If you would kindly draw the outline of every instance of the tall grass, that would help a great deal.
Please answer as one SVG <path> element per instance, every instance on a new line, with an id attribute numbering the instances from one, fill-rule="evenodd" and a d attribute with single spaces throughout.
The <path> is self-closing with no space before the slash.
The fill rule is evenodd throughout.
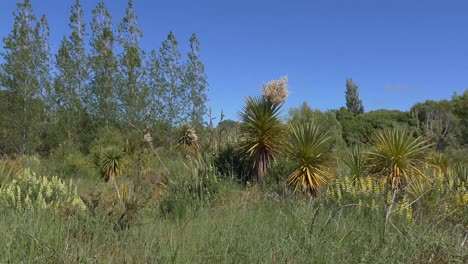
<path id="1" fill-rule="evenodd" d="M 468 258 L 467 249 L 461 247 L 460 227 L 435 222 L 435 218 L 427 217 L 422 224 L 411 224 L 395 219 L 384 240 L 380 237 L 383 226 L 383 212 L 376 210 L 356 210 L 356 205 L 331 205 L 322 200 L 313 201 L 300 196 L 294 196 L 273 200 L 257 186 L 248 189 L 232 188 L 208 207 L 202 207 L 179 221 L 163 217 L 152 211 L 140 212 L 138 220 L 129 229 L 115 230 L 111 224 L 112 219 L 104 214 L 64 216 L 41 211 L 12 212 L 7 210 L 0 210 L 0 263 L 30 262 L 75 263 L 79 262 L 90 263 L 286 263 L 449 263 L 465 263 Z"/>

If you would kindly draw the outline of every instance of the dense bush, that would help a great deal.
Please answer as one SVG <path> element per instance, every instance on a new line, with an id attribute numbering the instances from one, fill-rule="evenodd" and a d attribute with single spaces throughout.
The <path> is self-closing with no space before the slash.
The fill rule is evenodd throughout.
<path id="1" fill-rule="evenodd" d="M 189 161 L 186 165 L 188 170 L 186 172 L 179 175 L 174 175 L 175 177 L 170 179 L 166 190 L 164 191 L 160 200 L 159 207 L 163 215 L 178 218 L 183 218 L 191 210 L 195 210 L 199 207 L 209 204 L 216 198 L 220 190 L 219 174 L 218 174 L 213 162 L 212 158 L 206 155 L 202 155 L 195 160 Z"/>
<path id="2" fill-rule="evenodd" d="M 214 160 L 214 164 L 216 168 L 222 176 L 230 178 L 236 179 L 242 182 L 245 182 L 250 179 L 249 172 L 250 165 L 246 155 L 240 151 L 238 144 L 229 143 L 221 147 L 219 151 L 218 151 Z"/>

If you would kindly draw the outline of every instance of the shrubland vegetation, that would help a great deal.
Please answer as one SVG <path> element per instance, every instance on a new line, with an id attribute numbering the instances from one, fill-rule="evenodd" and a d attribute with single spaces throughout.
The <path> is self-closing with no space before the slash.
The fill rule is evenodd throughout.
<path id="1" fill-rule="evenodd" d="M 102 2 L 94 8 L 90 35 L 83 20 L 83 11 L 78 0 L 73 5 L 69 24 L 71 34 L 64 38 L 54 59 L 49 52 L 47 18 L 36 19 L 29 1 L 24 0 L 14 14 L 14 28 L 4 40 L 3 61 L 0 67 L 0 155 L 0 262 L 86 262 L 109 263 L 119 262 L 230 263 L 401 263 L 466 263 L 468 259 L 468 154 L 468 91 L 449 100 L 418 103 L 407 112 L 392 110 L 365 111 L 355 83 L 350 79 L 346 80 L 345 108 L 327 111 L 314 110 L 306 104 L 289 110 L 287 121 L 282 116 L 284 103 L 287 98 L 287 77 L 264 84 L 258 96 L 246 98 L 245 105 L 239 112 L 239 121 L 219 119 L 206 106 L 207 81 L 199 54 L 200 48 L 196 35 L 190 37 L 190 52 L 182 59 L 175 36 L 171 32 L 158 51 L 144 52 L 139 45 L 141 35 L 131 0 L 116 33 L 110 15 Z"/>

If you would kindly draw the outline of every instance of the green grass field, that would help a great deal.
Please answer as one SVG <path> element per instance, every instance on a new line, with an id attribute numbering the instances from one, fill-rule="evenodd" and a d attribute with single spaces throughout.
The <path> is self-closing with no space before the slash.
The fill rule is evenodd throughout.
<path id="1" fill-rule="evenodd" d="M 323 200 L 311 200 L 305 196 L 288 194 L 257 186 L 245 188 L 233 182 L 221 182 L 222 187 L 217 196 L 208 203 L 181 203 L 165 213 L 155 207 L 140 207 L 122 229 L 118 224 L 120 219 L 111 213 L 111 208 L 80 213 L 49 210 L 27 210 L 23 211 L 4 209 L 0 212 L 0 262 L 5 263 L 227 263 L 466 263 L 468 259 L 467 247 L 462 245 L 464 237 L 463 227 L 436 217 L 427 217 L 417 223 L 409 223 L 404 218 L 394 217 L 384 237 L 385 210 L 368 210 L 355 204 L 334 205 Z M 76 181 L 90 190 L 94 182 Z"/>

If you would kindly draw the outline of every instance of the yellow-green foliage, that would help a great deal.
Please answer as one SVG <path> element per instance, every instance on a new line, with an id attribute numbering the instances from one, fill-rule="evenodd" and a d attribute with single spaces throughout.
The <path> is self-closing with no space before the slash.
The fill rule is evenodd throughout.
<path id="1" fill-rule="evenodd" d="M 77 193 L 76 186 L 74 189 L 71 181 L 68 185 L 62 180 L 57 177 L 48 178 L 36 176 L 30 169 L 24 169 L 21 173 L 15 176 L 0 192 L 0 204 L 5 207 L 14 208 L 19 210 L 28 209 L 40 209 L 65 207 L 82 210 L 87 209 Z"/>
<path id="2" fill-rule="evenodd" d="M 335 181 L 330 184 L 326 193 L 326 197 L 338 201 L 339 204 L 356 204 L 359 210 L 367 209 L 370 210 L 379 210 L 392 203 L 392 193 L 387 189 L 386 191 L 383 181 L 371 177 L 367 177 L 353 181 L 349 177 L 345 177 L 343 180 L 335 179 Z M 394 206 L 396 214 L 406 218 L 408 221 L 412 221 L 413 215 L 413 211 L 407 198 L 396 200 Z"/>
<path id="3" fill-rule="evenodd" d="M 468 225 L 468 220 L 465 215 L 468 215 L 468 190 L 466 181 L 464 175 L 460 175 L 449 170 L 445 173 L 428 166 L 424 172 L 425 178 L 411 183 L 405 192 L 400 193 L 393 206 L 395 214 L 405 217 L 409 221 L 413 221 L 413 215 L 417 210 L 421 210 L 420 204 L 423 203 L 431 210 L 451 216 L 451 219 L 458 222 L 461 220 L 463 224 Z M 329 183 L 325 197 L 342 205 L 349 204 L 355 204 L 360 209 L 367 208 L 371 210 L 378 210 L 390 205 L 393 201 L 393 194 L 389 186 L 383 180 L 373 177 L 366 177 L 353 182 L 351 178 L 347 177 L 343 179 L 335 179 L 335 181 Z"/>
<path id="4" fill-rule="evenodd" d="M 461 169 L 457 168 L 449 167 L 444 171 L 437 169 L 433 172 L 432 187 L 437 192 L 439 201 L 436 202 L 439 204 L 443 204 L 445 213 L 452 214 L 457 217 L 464 220 L 465 224 L 468 224 L 468 218 L 466 217 L 468 214 L 468 184 L 464 174 L 465 167 Z"/>

